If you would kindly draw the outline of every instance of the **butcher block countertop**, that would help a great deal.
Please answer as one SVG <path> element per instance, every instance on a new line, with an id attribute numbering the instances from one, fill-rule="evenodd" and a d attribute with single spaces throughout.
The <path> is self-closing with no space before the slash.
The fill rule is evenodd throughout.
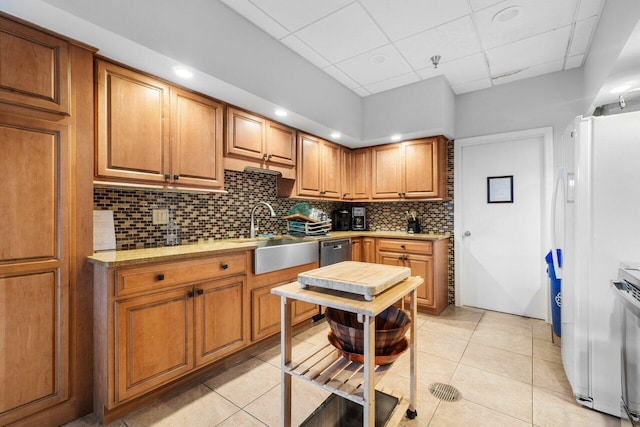
<path id="1" fill-rule="evenodd" d="M 362 295 L 368 301 L 374 300 L 375 296 L 410 276 L 411 271 L 408 267 L 373 264 L 351 261 L 344 261 L 339 263 L 323 267 L 298 274 L 298 281 L 303 288 L 310 286 L 347 292 Z"/>

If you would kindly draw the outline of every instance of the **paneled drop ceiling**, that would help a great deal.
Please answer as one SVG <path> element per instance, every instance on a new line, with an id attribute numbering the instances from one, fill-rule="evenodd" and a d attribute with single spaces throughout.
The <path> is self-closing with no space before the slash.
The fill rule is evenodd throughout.
<path id="1" fill-rule="evenodd" d="M 232 9 L 362 97 L 444 74 L 456 95 L 557 71 L 580 67 L 584 63 L 604 0 L 296 0 L 220 0 Z M 439 64 L 436 69 L 430 58 L 435 55 L 441 56 Z"/>

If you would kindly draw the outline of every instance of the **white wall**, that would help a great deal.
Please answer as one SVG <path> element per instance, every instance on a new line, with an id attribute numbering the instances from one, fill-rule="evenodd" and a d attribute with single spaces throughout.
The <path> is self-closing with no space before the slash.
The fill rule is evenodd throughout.
<path id="1" fill-rule="evenodd" d="M 363 109 L 362 134 L 364 145 L 369 145 L 390 142 L 389 135 L 397 133 L 402 134 L 403 139 L 442 134 L 451 138 L 454 134 L 454 122 L 456 103 L 455 97 L 444 77 L 440 76 L 363 98 Z"/>

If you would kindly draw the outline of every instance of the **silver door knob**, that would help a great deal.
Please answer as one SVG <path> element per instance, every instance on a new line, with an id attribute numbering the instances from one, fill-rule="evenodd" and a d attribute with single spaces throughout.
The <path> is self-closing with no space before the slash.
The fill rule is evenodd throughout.
<path id="1" fill-rule="evenodd" d="M 469 237 L 471 234 L 471 232 L 469 231 L 465 231 L 464 233 L 464 237 Z"/>

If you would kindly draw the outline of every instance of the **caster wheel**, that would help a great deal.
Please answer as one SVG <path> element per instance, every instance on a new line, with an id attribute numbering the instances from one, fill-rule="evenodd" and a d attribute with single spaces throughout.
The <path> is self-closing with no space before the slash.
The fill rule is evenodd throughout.
<path id="1" fill-rule="evenodd" d="M 417 410 L 412 410 L 408 409 L 407 408 L 406 415 L 409 419 L 415 419 L 417 416 Z"/>

